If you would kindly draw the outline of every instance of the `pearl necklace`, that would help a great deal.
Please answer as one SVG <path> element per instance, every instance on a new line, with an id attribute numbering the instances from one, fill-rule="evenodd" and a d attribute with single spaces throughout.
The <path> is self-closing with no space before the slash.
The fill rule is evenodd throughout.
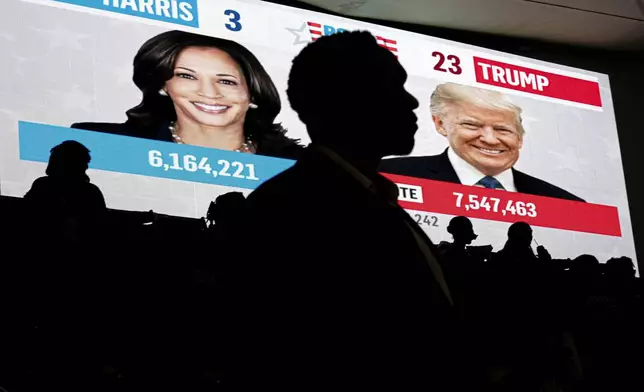
<path id="1" fill-rule="evenodd" d="M 240 144 L 242 145 L 233 151 L 237 152 L 250 153 L 254 152 L 254 144 L 251 139 L 247 137 L 245 141 Z M 182 138 L 177 132 L 177 127 L 175 122 L 171 122 L 168 127 L 171 133 L 173 139 L 175 143 L 180 144 L 185 144 Z"/>

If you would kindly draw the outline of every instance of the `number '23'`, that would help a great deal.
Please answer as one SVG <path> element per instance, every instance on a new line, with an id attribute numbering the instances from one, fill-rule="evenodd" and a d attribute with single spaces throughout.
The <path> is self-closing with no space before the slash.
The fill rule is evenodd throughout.
<path id="1" fill-rule="evenodd" d="M 434 67 L 434 70 L 442 72 L 447 72 L 451 73 L 455 75 L 461 75 L 462 71 L 460 60 L 458 56 L 450 54 L 446 56 L 442 53 L 438 51 L 434 51 L 431 56 L 438 58 L 438 61 Z M 444 67 L 446 60 L 451 64 L 448 68 Z"/>
<path id="2" fill-rule="evenodd" d="M 229 9 L 224 11 L 224 14 L 229 17 L 229 23 L 226 23 L 225 26 L 228 30 L 235 32 L 242 30 L 242 24 L 240 23 L 241 15 L 235 10 Z"/>

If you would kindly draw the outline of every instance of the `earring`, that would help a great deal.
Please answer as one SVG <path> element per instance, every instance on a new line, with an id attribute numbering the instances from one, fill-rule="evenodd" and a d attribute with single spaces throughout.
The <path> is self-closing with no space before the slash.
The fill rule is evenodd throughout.
<path id="1" fill-rule="evenodd" d="M 163 89 L 161 89 L 158 91 L 159 95 L 164 96 L 168 96 L 168 93 Z"/>
<path id="2" fill-rule="evenodd" d="M 254 103 L 251 102 L 249 105 L 249 108 L 252 109 L 257 109 L 258 107 L 258 105 Z"/>

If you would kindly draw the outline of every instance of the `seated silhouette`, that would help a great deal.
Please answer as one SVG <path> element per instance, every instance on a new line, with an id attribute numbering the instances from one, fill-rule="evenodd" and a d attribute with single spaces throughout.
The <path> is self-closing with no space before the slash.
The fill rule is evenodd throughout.
<path id="1" fill-rule="evenodd" d="M 601 274 L 600 265 L 599 261 L 594 255 L 584 254 L 579 256 L 572 260 L 570 267 L 570 273 L 576 278 L 582 280 L 595 280 L 599 278 Z"/>
<path id="2" fill-rule="evenodd" d="M 438 247 L 441 256 L 440 261 L 451 292 L 455 302 L 459 305 L 463 316 L 471 320 L 478 312 L 482 286 L 485 262 L 492 250 L 492 245 L 471 247 L 470 244 L 479 236 L 474 232 L 472 223 L 468 217 L 458 216 L 451 219 L 446 230 L 453 236 L 454 241 L 450 243 L 445 241 L 440 243 Z"/>
<path id="3" fill-rule="evenodd" d="M 293 61 L 287 92 L 291 105 L 306 126 L 312 142 L 294 166 L 264 183 L 248 196 L 243 217 L 226 229 L 232 263 L 239 267 L 233 298 L 237 298 L 234 334 L 238 336 L 232 352 L 237 354 L 240 389 L 264 390 L 274 387 L 281 390 L 334 389 L 339 385 L 351 389 L 458 389 L 458 382 L 467 371 L 455 332 L 455 321 L 450 292 L 434 254 L 435 246 L 397 202 L 398 187 L 376 172 L 383 156 L 408 154 L 413 149 L 418 101 L 405 90 L 406 72 L 392 53 L 379 46 L 372 34 L 355 31 L 325 36 L 307 46 Z"/>
<path id="4" fill-rule="evenodd" d="M 487 339 L 494 343 L 489 350 L 491 360 L 501 375 L 496 390 L 512 391 L 545 390 L 550 387 L 559 390 L 568 390 L 569 383 L 574 384 L 579 377 L 579 370 L 574 363 L 572 343 L 562 329 L 560 304 L 563 301 L 553 272 L 551 256 L 544 247 L 539 244 L 536 255 L 531 246 L 533 239 L 533 231 L 529 224 L 524 222 L 515 222 L 508 228 L 508 239 L 502 250 L 495 255 L 490 262 L 488 296 L 486 303 L 487 317 L 486 324 Z"/>
<path id="5" fill-rule="evenodd" d="M 508 230 L 508 239 L 502 250 L 497 253 L 494 259 L 497 264 L 501 263 L 508 267 L 512 264 L 522 263 L 526 265 L 539 260 L 546 261 L 552 259 L 547 250 L 541 244 L 537 248 L 536 256 L 531 246 L 533 239 L 533 232 L 531 227 L 528 223 L 522 222 L 517 222 L 512 224 Z"/>
<path id="6" fill-rule="evenodd" d="M 35 180 L 31 188 L 24 196 L 25 201 L 30 205 L 33 214 L 53 222 L 65 221 L 68 225 L 75 226 L 74 232 L 81 233 L 82 229 L 77 226 L 87 224 L 99 218 L 106 210 L 105 200 L 99 188 L 91 182 L 86 173 L 91 158 L 89 150 L 82 144 L 76 141 L 68 140 L 52 148 L 50 157 L 45 176 Z"/>
<path id="7" fill-rule="evenodd" d="M 636 277 L 636 271 L 632 259 L 628 257 L 623 256 L 609 259 L 604 267 L 604 282 L 609 294 L 613 301 L 617 301 L 623 303 L 630 301 L 641 288 L 641 284 L 637 284 Z"/>
<path id="8" fill-rule="evenodd" d="M 239 215 L 243 209 L 246 200 L 244 196 L 241 192 L 229 192 L 218 196 L 214 202 L 211 202 L 207 213 L 207 219 L 210 223 L 215 225 L 218 224 L 225 225 L 232 222 L 240 217 Z"/>
<path id="9" fill-rule="evenodd" d="M 621 280 L 628 281 L 635 278 L 636 271 L 633 262 L 631 258 L 627 257 L 616 257 L 608 260 L 605 267 L 605 275 L 610 278 L 614 278 L 617 280 Z"/>
<path id="10" fill-rule="evenodd" d="M 451 219 L 449 224 L 447 230 L 453 237 L 454 241 L 451 245 L 452 247 L 456 247 L 464 249 L 468 245 L 472 243 L 478 236 L 474 233 L 473 226 L 469 218 L 462 216 L 458 216 Z"/>
<path id="11" fill-rule="evenodd" d="M 451 219 L 446 231 L 453 236 L 454 241 L 451 243 L 444 241 L 439 244 L 438 249 L 444 257 L 441 259 L 445 261 L 453 259 L 458 260 L 463 257 L 480 262 L 484 261 L 490 254 L 492 250 L 492 245 L 478 246 L 471 246 L 471 243 L 479 237 L 474 233 L 473 226 L 469 218 L 462 216 L 458 216 Z"/>
<path id="12" fill-rule="evenodd" d="M 592 295 L 597 294 L 602 278 L 602 273 L 601 266 L 598 260 L 595 256 L 587 254 L 582 254 L 571 261 L 569 269 L 568 278 L 569 284 L 566 285 L 565 289 L 567 297 L 572 300 L 577 301 L 576 305 L 585 301 Z"/>

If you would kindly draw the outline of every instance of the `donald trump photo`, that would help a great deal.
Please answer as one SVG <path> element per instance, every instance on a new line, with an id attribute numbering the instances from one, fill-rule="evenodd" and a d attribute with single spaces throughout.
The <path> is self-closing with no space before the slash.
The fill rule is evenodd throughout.
<path id="1" fill-rule="evenodd" d="M 583 202 L 584 200 L 552 184 L 524 173 L 513 168 L 520 156 L 525 131 L 522 124 L 522 109 L 510 101 L 508 97 L 499 92 L 452 83 L 445 83 L 437 86 L 431 97 L 430 108 L 433 122 L 438 133 L 445 137 L 449 143 L 449 147 L 441 154 L 432 156 L 406 157 L 383 160 L 380 167 L 380 172 L 461 184 Z"/>

